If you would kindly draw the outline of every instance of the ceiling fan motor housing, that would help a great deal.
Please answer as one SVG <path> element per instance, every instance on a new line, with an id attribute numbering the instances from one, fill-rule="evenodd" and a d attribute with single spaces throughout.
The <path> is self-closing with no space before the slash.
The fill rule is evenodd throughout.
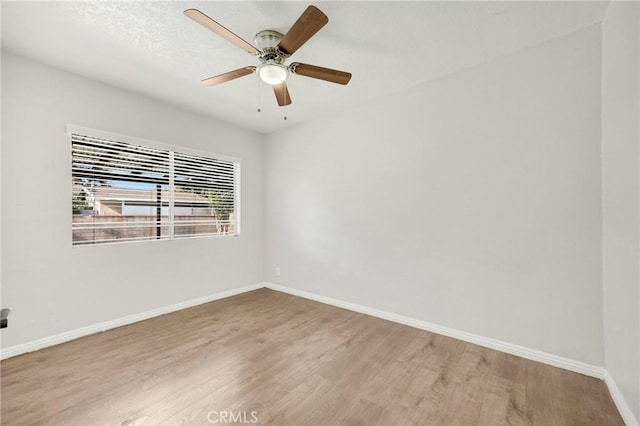
<path id="1" fill-rule="evenodd" d="M 271 61 L 277 63 L 282 63 L 288 56 L 278 49 L 278 45 L 280 41 L 284 36 L 282 33 L 274 30 L 264 30 L 256 33 L 254 41 L 260 52 L 258 56 L 260 60 L 264 62 Z"/>
<path id="2" fill-rule="evenodd" d="M 261 79 L 269 84 L 274 85 L 279 84 L 287 79 L 288 70 L 284 63 L 288 55 L 284 55 L 277 47 L 280 41 L 284 35 L 278 31 L 272 30 L 263 30 L 256 34 L 254 41 L 260 51 L 258 57 L 262 64 L 258 66 L 258 72 Z"/>

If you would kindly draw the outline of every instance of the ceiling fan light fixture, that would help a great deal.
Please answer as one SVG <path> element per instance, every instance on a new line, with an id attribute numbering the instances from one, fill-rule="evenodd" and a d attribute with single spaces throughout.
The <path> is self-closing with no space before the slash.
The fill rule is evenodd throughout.
<path id="1" fill-rule="evenodd" d="M 285 65 L 274 63 L 266 63 L 259 66 L 259 70 L 258 72 L 261 79 L 266 83 L 272 85 L 276 85 L 281 83 L 286 80 L 288 73 L 288 69 Z"/>

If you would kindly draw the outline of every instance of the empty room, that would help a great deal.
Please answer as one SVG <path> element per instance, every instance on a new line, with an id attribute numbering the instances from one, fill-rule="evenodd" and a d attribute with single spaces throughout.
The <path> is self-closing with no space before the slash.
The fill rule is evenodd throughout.
<path id="1" fill-rule="evenodd" d="M 1 425 L 207 425 L 216 424 L 323 425 L 638 425 L 640 418 L 640 3 L 635 1 L 245 1 L 1 1 L 1 27 L 1 241 L 0 420 Z"/>

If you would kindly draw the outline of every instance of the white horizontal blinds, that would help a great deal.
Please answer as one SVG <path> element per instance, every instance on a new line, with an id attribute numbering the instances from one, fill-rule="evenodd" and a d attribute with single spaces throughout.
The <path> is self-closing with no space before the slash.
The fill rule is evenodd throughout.
<path id="1" fill-rule="evenodd" d="M 72 207 L 73 211 L 72 232 L 73 245 L 94 244 L 121 241 L 130 241 L 169 238 L 170 163 L 168 150 L 164 150 L 72 133 L 72 180 L 73 190 Z"/>
<path id="2" fill-rule="evenodd" d="M 72 232 L 74 245 L 82 245 L 115 242 L 204 236 L 209 235 L 237 235 L 239 230 L 238 214 L 238 162 L 184 153 L 80 134 L 72 132 L 72 209 L 73 213 Z"/>
<path id="3" fill-rule="evenodd" d="M 213 235 L 237 235 L 235 200 L 236 190 L 235 170 L 236 166 L 235 162 L 174 152 L 174 238 Z"/>

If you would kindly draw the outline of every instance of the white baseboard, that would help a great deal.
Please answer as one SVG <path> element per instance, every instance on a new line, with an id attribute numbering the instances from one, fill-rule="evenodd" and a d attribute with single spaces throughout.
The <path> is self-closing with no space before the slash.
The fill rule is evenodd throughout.
<path id="1" fill-rule="evenodd" d="M 624 421 L 627 426 L 637 426 L 640 424 L 636 418 L 629 405 L 615 381 L 606 369 L 604 372 L 604 380 L 607 386 L 612 398 L 620 413 Z"/>
<path id="2" fill-rule="evenodd" d="M 266 287 L 264 283 L 256 284 L 221 292 L 206 296 L 170 305 L 144 312 L 100 323 L 21 344 L 9 347 L 0 351 L 0 359 L 4 359 L 52 346 L 72 340 L 92 334 L 141 321 L 154 317 L 224 298 Z"/>
<path id="3" fill-rule="evenodd" d="M 461 331 L 447 327 L 360 305 L 327 297 L 304 291 L 272 283 L 264 283 L 265 287 L 278 291 L 342 308 L 376 317 L 420 329 L 436 333 L 507 353 L 593 377 L 603 379 L 605 374 L 604 368 L 540 351 L 509 343 Z"/>

